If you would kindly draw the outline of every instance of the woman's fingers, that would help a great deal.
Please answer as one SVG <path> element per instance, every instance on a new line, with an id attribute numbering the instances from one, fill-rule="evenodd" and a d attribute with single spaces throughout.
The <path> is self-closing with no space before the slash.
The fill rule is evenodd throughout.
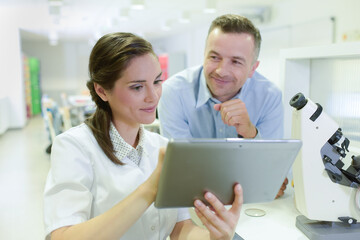
<path id="1" fill-rule="evenodd" d="M 239 218 L 241 209 L 243 204 L 243 190 L 240 184 L 236 183 L 238 184 L 235 184 L 234 189 L 235 196 L 234 201 L 230 210 L 233 214 L 238 214 L 238 218 Z"/>
<path id="2" fill-rule="evenodd" d="M 240 211 L 243 203 L 243 197 L 241 185 L 237 183 L 234 187 L 235 198 L 231 208 L 227 210 L 220 200 L 213 194 L 208 191 L 204 196 L 206 200 L 212 206 L 208 207 L 202 201 L 198 200 L 194 201 L 195 211 L 199 218 L 205 226 L 209 231 L 212 237 L 217 238 L 222 238 L 227 239 L 233 236 L 240 215 Z"/>
<path id="3" fill-rule="evenodd" d="M 216 227 L 212 224 L 211 223 L 202 213 L 200 209 L 200 208 L 204 207 L 203 212 L 206 207 L 200 200 L 196 200 L 195 202 L 195 206 L 198 206 L 195 208 L 195 212 L 203 224 L 209 231 L 212 235 L 219 236 L 221 236 L 221 234 Z M 196 201 L 199 201 L 197 204 Z M 200 206 L 201 205 L 203 206 Z"/>

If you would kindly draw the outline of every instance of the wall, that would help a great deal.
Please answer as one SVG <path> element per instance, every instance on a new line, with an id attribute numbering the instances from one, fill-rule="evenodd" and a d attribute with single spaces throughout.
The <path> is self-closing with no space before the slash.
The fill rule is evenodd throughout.
<path id="1" fill-rule="evenodd" d="M 67 95 L 80 94 L 82 91 L 87 90 L 86 86 L 86 82 L 88 79 L 88 61 L 91 48 L 87 42 L 59 42 L 59 44 L 55 46 L 50 46 L 48 42 L 42 42 L 22 39 L 22 52 L 29 56 L 38 58 L 40 60 L 41 82 L 42 93 L 46 94 L 57 102 L 61 102 L 60 93 L 66 93 Z"/>
<path id="2" fill-rule="evenodd" d="M 356 0 L 345 0 L 341 1 L 337 0 L 319 0 L 315 1 L 309 0 L 289 0 L 278 3 L 275 7 L 275 15 L 272 22 L 273 25 L 281 25 L 285 23 L 293 24 L 320 19 L 330 16 L 334 16 L 336 19 L 336 29 L 335 38 L 336 42 L 341 42 L 343 34 L 351 34 L 355 31 L 359 31 L 359 27 L 360 17 L 358 13 L 360 6 L 360 1 Z M 307 34 L 312 35 L 317 33 L 311 32 Z"/>
<path id="3" fill-rule="evenodd" d="M 2 36 L 0 39 L 0 74 L 1 72 L 0 82 L 1 86 L 0 91 L 0 98 L 3 98 L 9 105 L 5 108 L 0 108 L 0 114 L 2 119 L 0 128 L 2 132 L 9 128 L 20 128 L 26 125 L 26 120 L 25 94 L 22 73 L 22 65 L 20 47 L 20 35 L 17 27 L 18 23 L 18 17 L 13 10 L 2 7 L 0 10 L 0 36 Z"/>
<path id="4" fill-rule="evenodd" d="M 359 30 L 360 26 L 357 24 L 360 20 L 357 10 L 360 9 L 360 1 L 354 0 L 347 0 L 343 1 L 333 0 L 304 1 L 296 0 L 287 0 L 277 4 L 272 8 L 273 16 L 270 24 L 261 26 L 262 35 L 264 39 L 262 52 L 260 56 L 261 62 L 259 69 L 262 73 L 281 88 L 279 73 L 280 69 L 279 64 L 280 49 L 299 47 L 325 45 L 343 42 L 343 34 L 351 35 L 354 31 Z M 353 41 L 360 39 L 349 39 Z M 334 22 L 331 18 L 335 18 Z"/>
<path id="5" fill-rule="evenodd" d="M 286 48 L 327 44 L 334 42 L 342 42 L 343 35 L 347 34 L 352 41 L 357 39 L 351 38 L 356 31 L 360 31 L 360 15 L 357 13 L 360 8 L 360 1 L 356 0 L 319 0 L 315 1 L 307 0 L 285 0 L 279 2 L 272 7 L 271 12 L 271 19 L 268 23 L 258 25 L 262 35 L 263 41 L 259 59 L 260 63 L 258 70 L 281 88 L 279 73 L 279 55 L 281 49 Z M 187 55 L 187 66 L 191 66 L 202 63 L 206 36 L 209 24 L 201 29 L 191 31 L 159 40 L 153 40 L 152 42 L 155 48 L 169 53 L 179 51 L 185 51 Z M 335 17 L 335 22 L 331 21 L 331 17 Z"/>
<path id="6" fill-rule="evenodd" d="M 9 120 L 9 116 L 8 114 L 10 110 L 9 109 L 9 104 L 8 97 L 0 97 L 0 135 L 2 134 L 8 129 L 10 124 Z"/>
<path id="7" fill-rule="evenodd" d="M 185 52 L 186 58 L 186 62 L 187 66 L 193 66 L 197 65 L 202 64 L 205 46 L 205 41 L 203 40 L 207 37 L 208 26 L 204 26 L 194 30 L 193 30 L 188 33 L 183 33 L 168 37 L 169 38 L 157 39 L 153 40 L 149 39 L 153 46 L 156 53 L 159 54 L 164 53 L 168 53 Z"/>
<path id="8" fill-rule="evenodd" d="M 357 155 L 360 154 L 360 83 L 359 79 L 360 73 L 360 54 L 356 57 L 343 57 L 331 59 L 316 59 L 311 61 L 310 90 L 309 98 L 316 103 L 320 103 L 327 114 L 339 124 L 345 137 L 347 137 L 350 141 L 350 151 L 356 147 L 356 151 Z"/>

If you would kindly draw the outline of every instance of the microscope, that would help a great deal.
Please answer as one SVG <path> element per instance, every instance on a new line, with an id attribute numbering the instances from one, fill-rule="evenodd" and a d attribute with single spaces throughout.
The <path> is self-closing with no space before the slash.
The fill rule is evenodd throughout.
<path id="1" fill-rule="evenodd" d="M 302 147 L 293 165 L 293 176 L 295 195 L 295 205 L 302 215 L 298 216 L 296 221 L 296 225 L 309 239 L 324 240 L 340 239 L 343 240 L 360 239 L 360 218 L 360 156 L 351 156 L 351 163 L 346 163 L 344 160 L 349 151 L 348 149 L 350 142 L 343 134 L 337 123 L 328 116 L 323 110 L 321 105 L 313 102 L 305 97 L 301 92 L 292 97 L 289 103 L 294 108 L 293 112 L 292 129 L 292 138 L 301 139 L 303 143 Z"/>

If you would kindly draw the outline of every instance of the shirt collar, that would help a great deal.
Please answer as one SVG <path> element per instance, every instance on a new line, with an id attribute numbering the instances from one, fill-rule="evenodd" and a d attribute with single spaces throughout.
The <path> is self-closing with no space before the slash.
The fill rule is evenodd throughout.
<path id="1" fill-rule="evenodd" d="M 109 131 L 110 137 L 116 157 L 121 161 L 123 158 L 127 157 L 138 165 L 139 162 L 142 156 L 143 151 L 145 142 L 145 133 L 144 128 L 141 124 L 139 130 L 139 141 L 137 146 L 136 149 L 134 148 L 123 139 L 117 130 L 112 122 L 110 124 L 110 129 Z M 138 155 L 138 159 L 134 159 L 134 155 Z M 133 152 L 135 151 L 136 153 Z"/>
<path id="2" fill-rule="evenodd" d="M 200 75 L 199 87 L 198 96 L 196 104 L 196 108 L 198 108 L 207 103 L 209 99 L 213 98 L 207 86 L 205 77 L 204 72 L 204 71 L 202 68 Z"/>

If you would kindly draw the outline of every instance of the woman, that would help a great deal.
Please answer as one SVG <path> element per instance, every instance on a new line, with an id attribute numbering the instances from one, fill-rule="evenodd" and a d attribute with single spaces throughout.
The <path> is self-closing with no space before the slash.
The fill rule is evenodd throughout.
<path id="1" fill-rule="evenodd" d="M 145 130 L 141 124 L 152 123 L 155 119 L 155 112 L 161 93 L 161 71 L 159 63 L 150 43 L 141 38 L 129 33 L 113 33 L 101 37 L 91 52 L 89 63 L 90 80 L 87 84 L 93 100 L 97 106 L 96 113 L 84 123 L 71 129 L 57 137 L 52 147 L 51 166 L 45 189 L 44 207 L 47 238 L 54 239 L 164 239 L 170 235 L 171 239 L 179 239 L 188 237 L 194 239 L 232 239 L 239 216 L 242 203 L 242 191 L 239 183 L 234 187 L 235 199 L 231 210 L 226 210 L 219 200 L 209 192 L 204 196 L 212 206 L 212 211 L 199 200 L 194 201 L 197 214 L 208 230 L 195 226 L 190 219 L 187 209 L 156 209 L 153 204 L 155 197 L 164 154 L 164 150 L 158 150 L 166 146 L 167 140 L 159 135 Z"/>

